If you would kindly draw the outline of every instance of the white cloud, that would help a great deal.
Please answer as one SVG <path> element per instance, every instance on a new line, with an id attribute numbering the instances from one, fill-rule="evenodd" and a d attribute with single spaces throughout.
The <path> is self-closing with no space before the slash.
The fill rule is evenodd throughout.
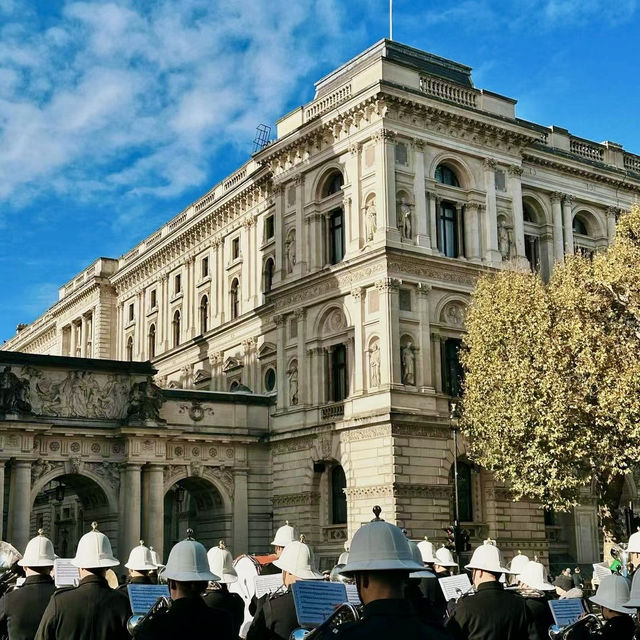
<path id="1" fill-rule="evenodd" d="M 297 2 L 252 0 L 232 3 L 197 0 L 165 0 L 151 4 L 123 0 L 63 3 L 59 15 L 45 17 L 16 11 L 13 0 L 0 0 L 0 9 L 11 16 L 0 27 L 0 80 L 3 86 L 0 113 L 0 200 L 26 205 L 32 197 L 52 191 L 65 195 L 81 193 L 82 198 L 151 194 L 162 197 L 174 196 L 204 181 L 212 158 L 223 143 L 233 142 L 247 149 L 257 123 L 277 118 L 299 87 L 300 79 L 313 71 L 321 61 L 342 62 L 344 48 L 349 45 L 348 29 L 342 25 L 337 0 L 301 0 Z"/>

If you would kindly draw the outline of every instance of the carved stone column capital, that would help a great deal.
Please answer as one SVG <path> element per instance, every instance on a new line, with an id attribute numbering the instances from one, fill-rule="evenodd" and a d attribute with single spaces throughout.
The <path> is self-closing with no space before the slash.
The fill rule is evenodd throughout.
<path id="1" fill-rule="evenodd" d="M 510 175 L 515 177 L 519 177 L 522 176 L 523 172 L 523 168 L 521 166 L 515 165 L 510 165 L 508 169 Z"/>
<path id="2" fill-rule="evenodd" d="M 424 296 L 428 296 L 431 291 L 432 291 L 433 287 L 429 283 L 423 282 L 419 282 L 417 285 L 417 293 L 420 295 Z"/>
<path id="3" fill-rule="evenodd" d="M 495 159 L 491 158 L 485 158 L 483 163 L 486 170 L 495 170 L 497 166 L 497 162 Z"/>
<path id="4" fill-rule="evenodd" d="M 557 203 L 562 201 L 563 195 L 561 192 L 555 192 L 551 193 L 551 196 L 550 196 L 552 203 Z"/>

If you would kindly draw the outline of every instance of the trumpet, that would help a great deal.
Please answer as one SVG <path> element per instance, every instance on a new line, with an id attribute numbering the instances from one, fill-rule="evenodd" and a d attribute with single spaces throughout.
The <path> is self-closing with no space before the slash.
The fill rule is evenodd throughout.
<path id="1" fill-rule="evenodd" d="M 339 627 L 346 623 L 359 621 L 361 614 L 361 607 L 357 607 L 349 603 L 343 603 L 321 624 L 313 630 L 309 630 L 298 628 L 291 632 L 289 640 L 312 640 L 319 637 L 325 632 L 336 633 Z"/>
<path id="2" fill-rule="evenodd" d="M 144 622 L 165 614 L 169 609 L 171 605 L 171 598 L 164 596 L 159 597 L 146 614 L 135 614 L 128 619 L 127 624 L 127 629 L 130 635 L 134 638 L 138 629 Z"/>
<path id="3" fill-rule="evenodd" d="M 591 613 L 584 616 L 573 623 L 563 627 L 551 626 L 549 629 L 549 638 L 552 640 L 571 640 L 574 631 L 582 627 L 589 632 L 594 632 L 602 628 L 603 624 L 600 618 L 596 615 Z"/>

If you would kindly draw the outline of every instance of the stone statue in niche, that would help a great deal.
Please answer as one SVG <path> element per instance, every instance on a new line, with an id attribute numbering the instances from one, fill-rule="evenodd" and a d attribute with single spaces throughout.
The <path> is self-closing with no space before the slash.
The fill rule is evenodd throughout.
<path id="1" fill-rule="evenodd" d="M 367 205 L 365 209 L 366 223 L 366 241 L 369 242 L 373 241 L 375 234 L 377 230 L 377 213 L 376 208 L 373 202 L 371 204 Z"/>
<path id="2" fill-rule="evenodd" d="M 289 376 L 289 403 L 292 407 L 298 404 L 298 372 L 297 363 L 293 362 L 288 372 Z"/>
<path id="3" fill-rule="evenodd" d="M 411 240 L 412 236 L 412 231 L 411 208 L 403 196 L 400 202 L 398 209 L 397 221 L 402 240 Z"/>
<path id="4" fill-rule="evenodd" d="M 286 246 L 287 273 L 292 273 L 296 263 L 296 233 L 295 229 L 291 229 L 287 235 Z"/>
<path id="5" fill-rule="evenodd" d="M 159 411 L 164 401 L 164 398 L 159 387 L 153 383 L 153 376 L 147 376 L 147 380 L 133 384 L 129 397 L 129 406 L 127 412 L 127 422 L 148 421 L 159 423 L 167 422 L 160 418 Z"/>
<path id="6" fill-rule="evenodd" d="M 11 366 L 5 366 L 0 373 L 0 412 L 7 414 L 19 413 L 23 414 L 33 412 L 29 399 L 30 383 L 28 379 L 24 378 L 20 378 L 12 371 Z"/>
<path id="7" fill-rule="evenodd" d="M 505 222 L 503 218 L 501 218 L 498 224 L 498 247 L 503 260 L 507 260 L 510 258 L 511 250 L 511 240 L 508 228 L 506 226 Z"/>
<path id="8" fill-rule="evenodd" d="M 370 350 L 370 381 L 371 387 L 378 387 L 380 384 L 380 350 L 378 342 L 374 342 Z"/>
<path id="9" fill-rule="evenodd" d="M 402 378 L 403 385 L 415 385 L 415 356 L 412 343 L 410 340 L 402 349 L 401 354 Z"/>

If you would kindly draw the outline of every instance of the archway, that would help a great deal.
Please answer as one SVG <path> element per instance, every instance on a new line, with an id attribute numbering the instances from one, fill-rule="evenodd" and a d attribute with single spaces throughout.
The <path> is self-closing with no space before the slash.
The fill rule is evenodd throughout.
<path id="1" fill-rule="evenodd" d="M 203 544 L 207 549 L 218 544 L 218 540 L 224 540 L 230 545 L 232 535 L 230 514 L 226 511 L 223 499 L 217 488 L 209 481 L 201 477 L 187 477 L 174 483 L 165 494 L 164 503 L 164 558 L 168 557 L 171 547 L 179 541 L 185 538 L 187 529 L 192 529 L 197 540 Z"/>
<path id="2" fill-rule="evenodd" d="M 90 530 L 92 521 L 98 522 L 100 531 L 106 534 L 110 539 L 115 552 L 117 547 L 118 533 L 118 513 L 113 509 L 108 497 L 98 483 L 84 475 L 70 473 L 57 476 L 50 480 L 39 490 L 34 499 L 30 517 L 30 538 L 37 534 L 38 529 L 42 528 L 53 542 L 56 554 L 61 557 L 74 557 L 79 538 Z"/>

